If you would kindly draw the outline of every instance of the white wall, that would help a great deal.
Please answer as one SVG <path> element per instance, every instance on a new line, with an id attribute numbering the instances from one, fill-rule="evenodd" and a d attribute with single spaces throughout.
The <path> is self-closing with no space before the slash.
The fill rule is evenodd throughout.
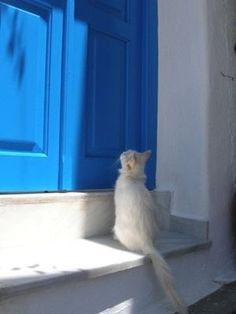
<path id="1" fill-rule="evenodd" d="M 230 262 L 231 247 L 230 224 L 230 208 L 233 190 L 235 186 L 236 162 L 235 138 L 236 134 L 236 82 L 222 76 L 221 72 L 227 75 L 236 76 L 236 54 L 233 47 L 236 43 L 236 0 L 218 1 L 208 0 L 208 26 L 209 48 L 209 64 L 210 82 L 208 112 L 208 128 L 209 148 L 208 146 L 209 199 L 210 236 L 213 240 L 213 259 L 216 266 L 226 268 Z"/>
<path id="2" fill-rule="evenodd" d="M 159 190 L 170 190 L 174 192 L 172 211 L 175 215 L 206 220 L 209 219 L 209 235 L 213 243 L 211 255 L 212 270 L 215 276 L 218 268 L 219 273 L 231 263 L 230 208 L 230 204 L 235 183 L 236 167 L 236 152 L 235 148 L 236 124 L 236 81 L 222 75 L 236 76 L 236 55 L 234 48 L 236 41 L 236 0 L 219 1 L 211 0 L 158 0 L 159 16 L 159 49 L 158 138 L 157 186 Z"/>
<path id="3" fill-rule="evenodd" d="M 158 29 L 159 39 L 159 82 L 158 105 L 158 149 L 157 182 L 158 190 L 173 190 L 175 197 L 173 210 L 175 214 L 186 217 L 207 219 L 208 215 L 207 211 L 208 205 L 207 184 L 207 152 L 208 140 L 206 135 L 207 131 L 207 106 L 209 95 L 209 87 L 207 29 L 206 17 L 207 13 L 205 0 L 180 0 L 176 1 L 170 0 L 159 0 L 159 25 Z"/>
<path id="4" fill-rule="evenodd" d="M 235 155 L 234 148 L 236 121 L 236 115 L 233 108 L 236 97 L 236 82 L 223 78 L 220 72 L 227 74 L 236 75 L 235 63 L 236 59 L 233 49 L 236 25 L 235 15 L 236 9 L 236 1 L 192 0 L 158 0 L 159 10 L 159 82 L 158 105 L 158 148 L 157 185 L 159 190 L 174 190 L 173 214 L 181 216 L 208 220 L 213 201 L 215 206 L 222 197 L 222 192 L 228 199 L 232 186 L 233 172 L 235 172 Z"/>

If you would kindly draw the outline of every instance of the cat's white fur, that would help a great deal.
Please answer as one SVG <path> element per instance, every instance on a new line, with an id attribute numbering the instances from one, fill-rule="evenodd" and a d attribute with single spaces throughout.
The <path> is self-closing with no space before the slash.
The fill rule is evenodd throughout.
<path id="1" fill-rule="evenodd" d="M 116 182 L 115 191 L 115 223 L 113 231 L 116 238 L 127 248 L 134 251 L 141 251 L 151 257 L 155 272 L 167 296 L 174 307 L 179 313 L 184 314 L 189 313 L 176 291 L 169 267 L 163 258 L 154 246 L 154 239 L 158 230 L 154 215 L 154 204 L 150 193 L 145 186 L 146 177 L 144 172 L 146 161 L 149 159 L 151 152 L 147 151 L 143 153 L 139 153 L 135 151 L 129 150 L 121 154 L 120 158 L 121 164 L 120 174 Z"/>

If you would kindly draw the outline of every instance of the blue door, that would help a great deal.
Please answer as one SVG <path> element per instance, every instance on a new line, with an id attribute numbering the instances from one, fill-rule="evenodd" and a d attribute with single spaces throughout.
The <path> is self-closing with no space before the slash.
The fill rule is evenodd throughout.
<path id="1" fill-rule="evenodd" d="M 156 0 L 77 0 L 73 9 L 75 19 L 73 23 L 68 24 L 70 31 L 69 46 L 72 50 L 67 52 L 67 66 L 72 69 L 67 80 L 69 82 L 67 92 L 65 104 L 65 125 L 64 158 L 62 184 L 63 189 L 87 189 L 110 188 L 114 187 L 118 165 L 117 160 L 121 152 L 127 149 L 134 149 L 139 150 L 152 149 L 153 155 L 148 168 L 148 186 L 153 189 L 155 182 L 156 121 L 156 65 L 157 53 L 156 22 L 157 16 Z"/>
<path id="2" fill-rule="evenodd" d="M 156 151 L 156 43 L 156 0 L 150 0 L 72 0 L 68 1 L 56 0 L 0 0 L 0 179 L 0 192 L 43 191 L 112 188 L 117 174 L 117 159 L 123 150 L 130 149 L 142 150 L 147 148 Z M 155 179 L 155 153 L 149 165 L 149 187 L 153 187 Z"/>
<path id="3" fill-rule="evenodd" d="M 4 192 L 21 191 L 35 191 L 54 190 L 58 189 L 59 175 L 59 140 L 61 77 L 62 55 L 63 13 L 63 8 L 65 1 L 21 1 L 8 0 L 0 2 L 0 174 L 0 191 Z"/>

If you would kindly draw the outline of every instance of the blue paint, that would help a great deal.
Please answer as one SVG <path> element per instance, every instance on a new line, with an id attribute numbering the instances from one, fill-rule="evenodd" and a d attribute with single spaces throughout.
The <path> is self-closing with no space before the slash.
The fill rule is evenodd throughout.
<path id="1" fill-rule="evenodd" d="M 155 188 L 156 142 L 156 111 L 157 93 L 156 89 L 157 79 L 157 63 L 156 59 L 157 47 L 157 15 L 156 1 L 139 1 L 133 0 L 127 1 L 77 0 L 75 8 L 75 25 L 69 25 L 73 29 L 71 39 L 72 47 L 69 61 L 74 65 L 74 73 L 70 75 L 65 104 L 66 111 L 65 120 L 65 136 L 64 147 L 65 151 L 61 187 L 66 190 L 85 189 L 112 188 L 116 179 L 118 166 L 117 160 L 121 152 L 127 149 L 134 149 L 139 150 L 152 149 L 153 153 L 147 169 L 149 188 Z"/>
<path id="2" fill-rule="evenodd" d="M 48 1 L 0 1 L 0 23 L 0 62 L 1 66 L 0 77 L 0 104 L 1 108 L 0 121 L 0 191 L 6 192 L 19 191 L 36 191 L 53 190 L 57 187 L 59 163 L 59 137 L 58 130 L 60 114 L 61 55 L 62 48 L 61 44 L 63 15 L 62 11 L 56 10 Z"/>
<path id="3" fill-rule="evenodd" d="M 147 173 L 147 185 L 149 189 L 155 188 L 156 181 L 157 147 L 157 97 L 158 75 L 157 71 L 158 65 L 158 43 L 157 24 L 158 20 L 157 9 L 157 0 L 149 0 L 148 3 L 143 0 L 142 15 L 143 26 L 142 29 L 142 149 L 144 150 L 148 148 L 152 150 L 152 154 L 150 159 L 148 162 L 146 171 Z"/>
<path id="4" fill-rule="evenodd" d="M 40 0 L 8 1 L 0 1 L 1 18 L 0 31 L 1 44 L 0 49 L 1 70 L 0 75 L 0 105 L 2 109 L 0 117 L 0 191 L 8 192 L 21 191 L 67 190 L 109 188 L 114 186 L 118 165 L 116 161 L 122 151 L 128 149 L 142 150 L 151 148 L 154 153 L 148 167 L 148 185 L 150 189 L 155 186 L 156 142 L 156 81 L 157 77 L 156 66 L 156 0 L 80 0 L 74 1 Z"/>

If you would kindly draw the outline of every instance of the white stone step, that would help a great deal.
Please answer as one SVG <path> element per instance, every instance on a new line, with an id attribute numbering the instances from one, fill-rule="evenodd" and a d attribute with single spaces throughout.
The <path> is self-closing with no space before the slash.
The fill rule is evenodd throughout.
<path id="1" fill-rule="evenodd" d="M 169 313 L 164 301 L 165 300 L 155 278 L 150 260 L 146 257 L 126 250 L 109 236 L 103 236 L 110 233 L 114 222 L 113 191 L 87 191 L 82 192 L 50 193 L 7 195 L 0 195 L 0 314 L 88 314 L 105 313 L 140 314 Z M 153 191 L 153 196 L 156 201 L 158 212 L 162 225 L 167 228 L 172 225 L 174 229 L 192 232 L 194 236 L 168 231 L 162 232 L 157 245 L 170 264 L 180 290 L 190 304 L 204 295 L 204 280 L 197 282 L 196 287 L 190 291 L 191 280 L 186 283 L 185 277 L 192 278 L 194 283 L 201 273 L 201 266 L 205 261 L 210 243 L 207 239 L 207 224 L 189 219 L 171 218 L 170 213 L 171 193 Z M 200 234 L 202 241 L 194 237 L 195 233 Z M 191 266 L 191 275 L 187 274 Z"/>
<path id="2" fill-rule="evenodd" d="M 89 239 L 80 239 L 68 241 L 59 241 L 45 245 L 5 248 L 0 249 L 0 314 L 74 314 L 79 313 L 83 314 L 108 313 L 152 313 L 159 308 L 158 313 L 168 313 L 168 309 L 162 311 L 163 301 L 158 303 L 158 298 L 164 298 L 157 286 L 149 259 L 139 254 L 129 252 L 109 236 Z M 210 244 L 208 241 L 201 241 L 195 238 L 178 233 L 163 232 L 158 243 L 158 247 L 165 257 L 172 259 L 201 250 L 208 248 Z"/>
<path id="3" fill-rule="evenodd" d="M 48 241 L 69 240 L 74 240 L 80 238 L 85 238 L 102 235 L 106 234 L 110 232 L 114 223 L 114 213 L 113 190 L 102 190 L 97 191 L 54 193 L 47 193 L 0 195 L 0 248 L 9 247 L 18 245 L 39 244 L 47 243 Z M 162 192 L 152 191 L 153 196 L 161 204 L 160 209 L 163 225 L 168 226 L 170 199 L 171 194 L 167 192 Z"/>
<path id="4" fill-rule="evenodd" d="M 20 245 L 37 244 L 43 244 L 49 241 L 68 240 L 72 240 L 105 234 L 111 231 L 114 219 L 113 191 L 91 191 L 89 192 L 48 193 L 0 195 L 0 248 Z"/>

